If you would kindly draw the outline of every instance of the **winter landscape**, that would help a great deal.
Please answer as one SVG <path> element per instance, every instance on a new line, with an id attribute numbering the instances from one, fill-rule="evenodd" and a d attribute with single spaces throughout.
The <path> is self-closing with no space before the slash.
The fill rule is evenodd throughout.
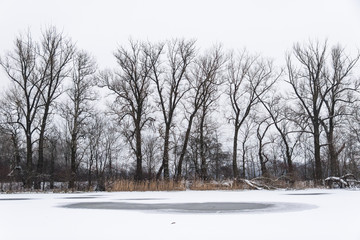
<path id="1" fill-rule="evenodd" d="M 360 240 L 358 221 L 360 214 L 360 2 L 356 0 L 187 0 L 179 1 L 157 0 L 62 0 L 2 1 L 0 12 L 0 240 L 32 239 L 160 239 L 330 239 Z"/>

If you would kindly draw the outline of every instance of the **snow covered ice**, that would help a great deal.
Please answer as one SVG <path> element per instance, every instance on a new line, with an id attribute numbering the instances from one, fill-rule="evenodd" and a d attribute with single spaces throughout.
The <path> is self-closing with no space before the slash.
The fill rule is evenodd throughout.
<path id="1" fill-rule="evenodd" d="M 178 192 L 139 192 L 52 194 L 0 194 L 0 239 L 84 239 L 88 240 L 97 239 L 232 239 L 346 239 L 360 239 L 360 229 L 358 225 L 358 218 L 360 214 L 360 191 L 344 190 L 326 190 L 313 189 L 300 191 L 188 191 Z"/>

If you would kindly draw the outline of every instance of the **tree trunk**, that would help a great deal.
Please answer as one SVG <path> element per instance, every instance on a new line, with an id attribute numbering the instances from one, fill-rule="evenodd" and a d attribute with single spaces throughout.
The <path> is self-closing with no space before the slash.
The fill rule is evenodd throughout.
<path id="1" fill-rule="evenodd" d="M 288 168 L 288 174 L 290 177 L 292 182 L 293 180 L 294 182 L 294 170 L 292 160 L 292 158 L 289 147 L 287 143 L 285 143 L 286 149 L 287 166 Z"/>
<path id="2" fill-rule="evenodd" d="M 196 112 L 192 113 L 189 119 L 187 130 L 185 136 L 183 145 L 181 153 L 179 160 L 177 173 L 176 180 L 178 181 L 181 179 L 182 175 L 182 165 L 186 152 L 188 143 L 191 130 L 193 119 L 195 116 Z"/>
<path id="3" fill-rule="evenodd" d="M 333 131 L 330 131 L 328 135 L 327 136 L 329 156 L 330 170 L 331 177 L 332 176 L 340 176 L 340 169 L 338 157 L 345 147 L 345 144 L 342 145 L 338 150 L 336 149 L 333 137 Z"/>
<path id="4" fill-rule="evenodd" d="M 55 175 L 54 177 L 55 169 L 55 154 L 53 154 L 50 161 L 50 189 L 54 189 L 54 185 Z"/>
<path id="5" fill-rule="evenodd" d="M 93 153 L 91 149 L 90 151 L 90 158 L 88 167 L 87 171 L 88 170 L 87 174 L 88 186 L 88 190 L 90 190 L 92 185 L 92 170 L 93 160 L 94 156 L 93 158 Z"/>
<path id="6" fill-rule="evenodd" d="M 201 115 L 200 128 L 200 151 L 201 169 L 201 176 L 202 180 L 207 180 L 207 172 L 206 153 L 206 149 L 204 137 L 204 123 L 206 115 L 206 110 L 204 110 L 202 116 Z"/>
<path id="7" fill-rule="evenodd" d="M 233 155 L 232 157 L 233 177 L 236 180 L 239 176 L 239 172 L 237 164 L 237 153 L 238 139 L 239 127 L 237 126 L 237 122 L 235 122 L 234 136 L 233 143 Z M 245 175 L 245 172 L 242 174 Z M 243 165 L 243 169 L 245 168 Z M 243 164 L 244 166 L 244 163 Z"/>
<path id="8" fill-rule="evenodd" d="M 77 138 L 76 134 L 72 134 L 70 146 L 70 174 L 69 187 L 70 189 L 74 189 L 75 185 L 76 175 L 76 159 L 77 147 L 77 143 L 76 138 Z"/>
<path id="9" fill-rule="evenodd" d="M 321 162 L 320 143 L 320 134 L 319 125 L 315 123 L 314 126 L 314 149 L 315 167 L 315 179 L 318 183 L 321 181 L 322 177 L 322 169 Z"/>
<path id="10" fill-rule="evenodd" d="M 136 168 L 135 179 L 136 181 L 140 181 L 143 180 L 142 167 L 142 143 L 141 132 L 140 123 L 136 123 L 135 131 L 136 137 Z"/>
<path id="11" fill-rule="evenodd" d="M 334 139 L 334 124 L 333 119 L 334 118 L 330 117 L 329 122 L 328 132 L 326 133 L 327 137 L 328 149 L 329 153 L 330 172 L 331 176 L 340 176 L 339 166 L 338 157 L 338 153 L 335 146 Z M 330 111 L 331 116 L 333 116 L 335 112 L 333 108 L 331 112 Z M 343 150 L 341 149 L 340 148 L 339 153 Z"/>
<path id="12" fill-rule="evenodd" d="M 163 154 L 163 166 L 164 176 L 164 180 L 169 180 L 169 147 L 170 129 L 170 124 L 166 124 L 165 129 L 164 149 Z"/>
<path id="13" fill-rule="evenodd" d="M 197 179 L 201 177 L 201 174 L 198 161 L 199 154 L 198 153 L 198 144 L 196 144 L 195 149 L 195 156 L 193 158 L 194 165 L 195 171 L 194 178 Z"/>
<path id="14" fill-rule="evenodd" d="M 31 135 L 29 132 L 26 137 L 27 154 L 26 155 L 26 162 L 25 181 L 25 188 L 31 188 L 32 184 L 33 176 L 32 155 L 32 140 Z"/>
<path id="15" fill-rule="evenodd" d="M 20 166 L 21 158 L 20 153 L 20 149 L 18 139 L 16 135 L 17 134 L 13 134 L 12 136 L 12 140 L 14 148 L 14 154 L 15 160 L 14 158 L 15 162 L 13 164 L 12 169 L 14 169 L 16 167 Z"/>
<path id="16" fill-rule="evenodd" d="M 266 166 L 266 161 L 264 159 L 262 145 L 263 147 L 262 142 L 262 141 L 263 140 L 259 139 L 259 144 L 258 155 L 260 163 L 261 171 L 263 177 L 268 177 L 268 172 Z"/>

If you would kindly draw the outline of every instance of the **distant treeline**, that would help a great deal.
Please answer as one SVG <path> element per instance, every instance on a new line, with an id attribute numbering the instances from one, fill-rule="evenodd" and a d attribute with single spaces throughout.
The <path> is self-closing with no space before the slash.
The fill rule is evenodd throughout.
<path id="1" fill-rule="evenodd" d="M 21 181 L 25 188 L 41 189 L 42 183 L 49 182 L 52 189 L 57 181 L 68 182 L 68 188 L 76 189 L 76 182 L 87 181 L 89 186 L 96 182 L 98 189 L 104 189 L 106 181 L 120 179 L 139 181 L 160 179 L 179 181 L 184 179 L 199 180 L 249 179 L 261 176 L 268 178 L 283 178 L 292 183 L 299 180 L 314 180 L 319 183 L 326 177 L 352 173 L 359 178 L 360 156 L 360 124 L 359 91 L 360 75 L 358 69 L 359 52 L 350 54 L 340 45 L 330 46 L 327 42 L 311 41 L 304 43 L 296 43 L 286 57 L 286 66 L 275 66 L 272 60 L 245 50 L 226 51 L 220 44 L 206 50 L 200 50 L 196 44 L 196 40 L 174 39 L 162 42 L 131 40 L 114 50 L 114 60 L 117 64 L 114 69 L 98 69 L 96 59 L 88 52 L 80 49 L 67 35 L 50 26 L 35 40 L 29 31 L 15 38 L 13 49 L 1 54 L 0 63 L 2 70 L 11 82 L 8 88 L 2 92 L 0 110 L 0 177 L 2 182 Z"/>

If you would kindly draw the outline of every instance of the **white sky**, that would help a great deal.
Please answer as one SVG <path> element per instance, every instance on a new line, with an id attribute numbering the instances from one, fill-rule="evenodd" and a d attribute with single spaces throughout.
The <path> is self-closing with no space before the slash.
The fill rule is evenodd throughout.
<path id="1" fill-rule="evenodd" d="M 327 38 L 330 43 L 339 42 L 350 50 L 360 48 L 360 0 L 184 0 L 180 1 L 164 0 L 31 0 L 0 0 L 0 55 L 4 55 L 7 50 L 12 49 L 15 36 L 29 28 L 36 39 L 41 29 L 54 24 L 77 43 L 78 47 L 91 52 L 97 59 L 100 67 L 110 67 L 114 66 L 113 52 L 119 44 L 126 44 L 129 37 L 144 40 L 162 40 L 175 37 L 196 38 L 198 42 L 198 46 L 204 48 L 220 41 L 227 48 L 241 49 L 245 47 L 254 52 L 283 61 L 285 50 L 289 50 L 294 42 L 315 39 L 323 40 Z M 0 72 L 0 87 L 4 86 L 7 82 L 4 74 Z"/>

